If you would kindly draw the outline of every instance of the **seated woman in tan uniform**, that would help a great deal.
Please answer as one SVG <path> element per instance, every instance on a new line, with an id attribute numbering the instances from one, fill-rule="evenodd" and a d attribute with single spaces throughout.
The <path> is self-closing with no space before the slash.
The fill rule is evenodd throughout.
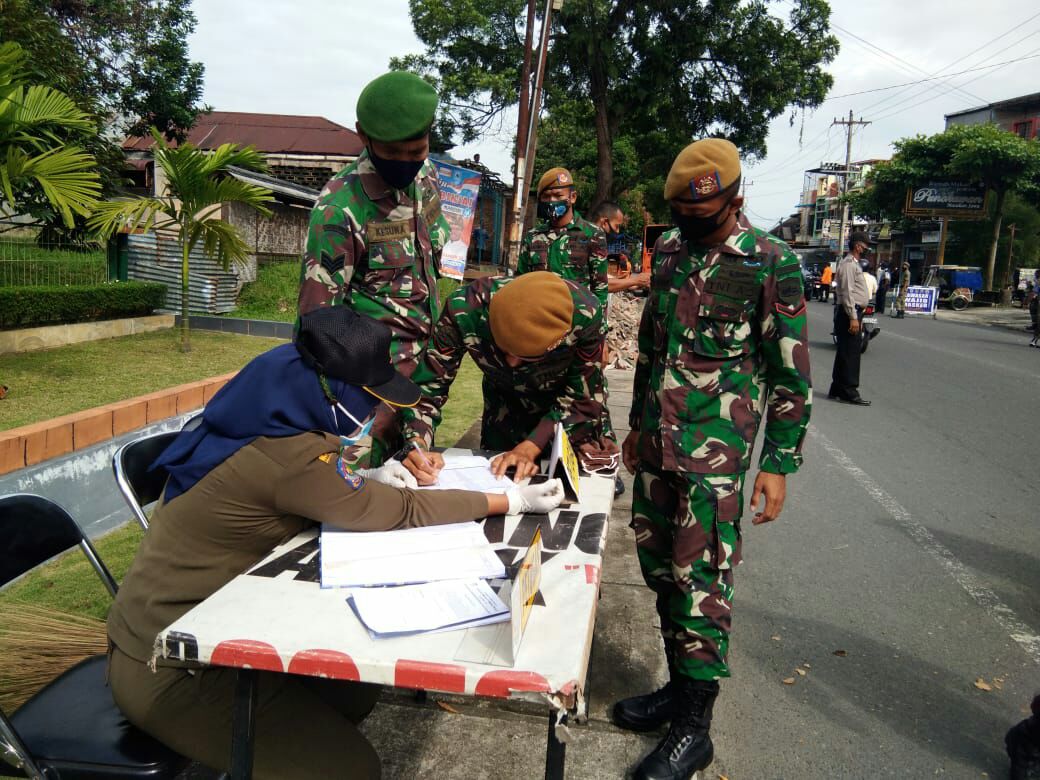
<path id="1" fill-rule="evenodd" d="M 197 667 L 153 657 L 153 644 L 158 632 L 307 526 L 322 522 L 356 531 L 385 530 L 474 520 L 495 513 L 553 510 L 563 497 L 559 481 L 511 489 L 506 495 L 447 490 L 424 492 L 394 487 L 415 481 L 398 461 L 368 472 L 351 469 L 379 404 L 410 405 L 418 401 L 418 388 L 389 365 L 390 329 L 345 307 L 322 308 L 302 318 L 297 344 L 279 346 L 253 360 L 210 401 L 196 429 L 182 432 L 156 462 L 171 473 L 162 500 L 109 615 L 108 632 L 112 645 L 109 670 L 114 699 L 131 722 L 177 751 L 214 768 L 228 769 L 235 671 Z M 377 778 L 381 774 L 378 756 L 355 726 L 373 707 L 377 690 L 369 685 L 265 672 L 259 688 L 254 765 L 255 778 Z"/>

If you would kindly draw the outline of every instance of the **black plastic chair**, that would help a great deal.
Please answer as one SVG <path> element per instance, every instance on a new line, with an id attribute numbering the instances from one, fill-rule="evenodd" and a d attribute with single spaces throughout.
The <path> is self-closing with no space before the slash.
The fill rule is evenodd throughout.
<path id="1" fill-rule="evenodd" d="M 113 456 L 113 469 L 118 487 L 138 522 L 147 531 L 149 523 L 143 507 L 158 500 L 169 476 L 164 467 L 149 471 L 152 464 L 177 436 L 177 431 L 147 436 L 124 444 Z M 198 418 L 190 419 L 188 425 Z"/>
<path id="2" fill-rule="evenodd" d="M 57 677 L 9 716 L 0 709 L 0 773 L 35 778 L 56 778 L 80 780 L 99 778 L 138 778 L 156 780 L 175 777 L 189 761 L 131 725 L 117 708 L 106 682 L 106 657 L 102 654 L 84 660 Z M 58 554 L 79 546 L 110 593 L 114 596 L 119 587 L 74 519 L 62 507 L 38 495 L 20 494 L 0 497 L 0 587 L 28 572 Z"/>

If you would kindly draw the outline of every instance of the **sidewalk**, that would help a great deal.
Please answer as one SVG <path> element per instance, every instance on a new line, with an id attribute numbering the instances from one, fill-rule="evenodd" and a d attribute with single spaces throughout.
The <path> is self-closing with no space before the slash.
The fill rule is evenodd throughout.
<path id="1" fill-rule="evenodd" d="M 983 306 L 969 308 L 960 312 L 942 308 L 937 310 L 936 319 L 943 321 L 975 325 L 991 326 L 1013 331 L 1020 334 L 1026 332 L 1031 323 L 1028 309 L 1013 307 Z"/>

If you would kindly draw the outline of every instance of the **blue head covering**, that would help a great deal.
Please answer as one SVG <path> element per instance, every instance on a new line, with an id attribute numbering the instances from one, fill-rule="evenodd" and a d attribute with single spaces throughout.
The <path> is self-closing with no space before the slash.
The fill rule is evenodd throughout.
<path id="1" fill-rule="evenodd" d="M 336 417 L 314 370 L 305 364 L 294 344 L 284 344 L 260 355 L 248 364 L 206 404 L 199 427 L 182 431 L 151 467 L 165 467 L 170 476 L 165 492 L 165 500 L 170 501 L 190 488 L 238 450 L 259 437 L 287 437 L 313 430 L 324 431 L 339 435 L 350 435 L 357 425 L 341 413 Z M 341 405 L 360 421 L 365 420 L 379 401 L 361 387 L 329 377 L 326 384 Z"/>

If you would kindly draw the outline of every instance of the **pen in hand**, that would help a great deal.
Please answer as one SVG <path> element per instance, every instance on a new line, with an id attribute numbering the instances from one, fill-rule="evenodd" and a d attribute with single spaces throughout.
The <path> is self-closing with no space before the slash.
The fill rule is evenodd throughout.
<path id="1" fill-rule="evenodd" d="M 424 484 L 435 484 L 437 480 L 437 475 L 439 468 L 433 464 L 420 447 L 417 441 L 411 440 L 410 445 L 416 453 L 422 470 L 428 475 L 429 481 L 424 480 Z"/>

